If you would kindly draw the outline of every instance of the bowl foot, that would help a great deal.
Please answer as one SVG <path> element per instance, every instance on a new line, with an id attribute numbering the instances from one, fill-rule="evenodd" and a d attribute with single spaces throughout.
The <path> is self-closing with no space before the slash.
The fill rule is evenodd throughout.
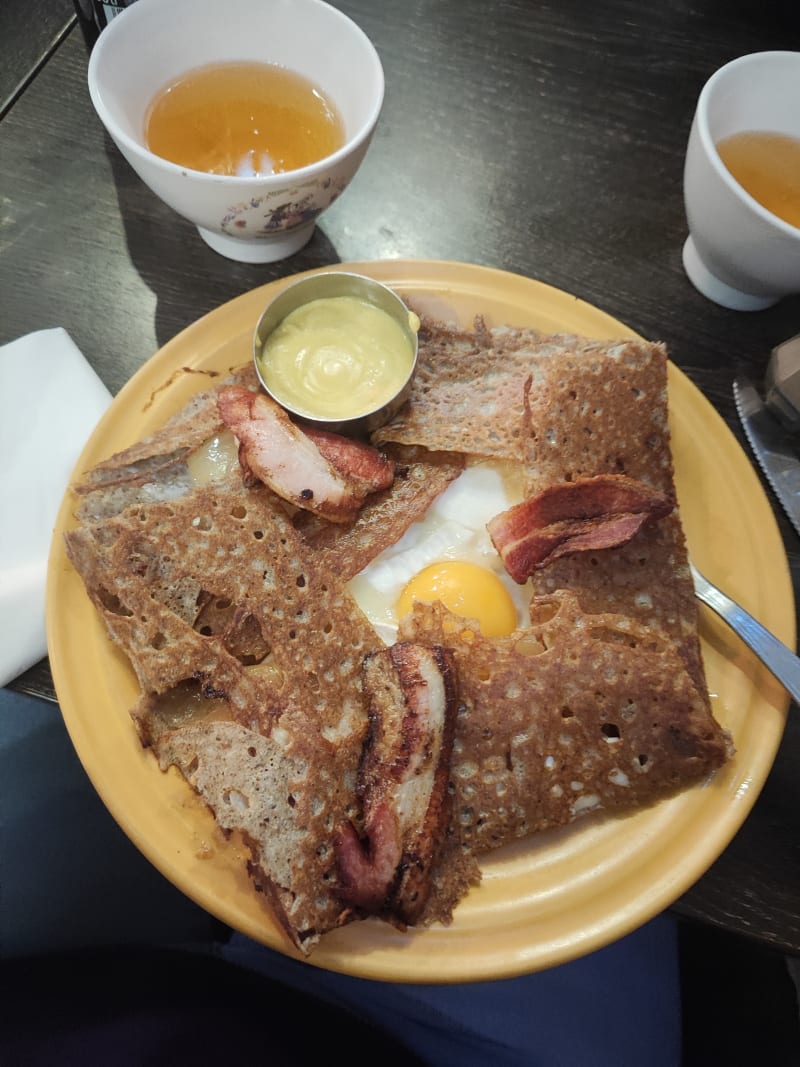
<path id="1" fill-rule="evenodd" d="M 229 259 L 247 263 L 266 263 L 281 260 L 297 252 L 308 243 L 314 231 L 314 221 L 287 232 L 263 237 L 240 238 L 218 233 L 201 227 L 197 227 L 199 235 L 213 250 Z"/>
<path id="2" fill-rule="evenodd" d="M 689 279 L 698 291 L 707 298 L 728 309 L 740 311 L 755 311 L 764 309 L 777 303 L 781 296 L 764 296 L 743 292 L 718 279 L 708 268 L 700 256 L 690 235 L 684 243 L 682 257 L 684 269 Z"/>

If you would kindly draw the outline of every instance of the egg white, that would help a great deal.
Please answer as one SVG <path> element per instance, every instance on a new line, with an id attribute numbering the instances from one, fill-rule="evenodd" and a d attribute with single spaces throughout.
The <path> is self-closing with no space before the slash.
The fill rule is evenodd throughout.
<path id="1" fill-rule="evenodd" d="M 467 467 L 432 504 L 424 518 L 413 524 L 399 541 L 382 552 L 349 583 L 350 592 L 386 645 L 396 642 L 398 622 L 396 611 L 397 600 L 408 581 L 430 564 L 445 560 L 457 560 L 477 564 L 493 572 L 508 590 L 516 606 L 518 626 L 527 623 L 530 594 L 527 586 L 520 586 L 508 576 L 486 530 L 486 522 L 521 500 L 521 476 L 517 467 L 500 461 L 483 461 Z"/>

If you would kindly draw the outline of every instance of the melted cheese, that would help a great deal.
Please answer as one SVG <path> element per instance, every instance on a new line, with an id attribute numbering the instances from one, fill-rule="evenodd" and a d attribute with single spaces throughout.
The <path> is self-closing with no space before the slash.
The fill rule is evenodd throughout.
<path id="1" fill-rule="evenodd" d="M 162 721 L 167 728 L 174 729 L 186 726 L 194 722 L 228 721 L 232 718 L 229 706 L 225 699 L 205 697 L 199 685 L 188 682 L 184 682 L 157 697 L 153 711 L 155 717 Z"/>
<path id="2" fill-rule="evenodd" d="M 225 430 L 207 441 L 199 448 L 189 455 L 187 463 L 194 488 L 202 488 L 222 480 L 238 466 L 238 444 L 234 435 L 229 431 Z"/>

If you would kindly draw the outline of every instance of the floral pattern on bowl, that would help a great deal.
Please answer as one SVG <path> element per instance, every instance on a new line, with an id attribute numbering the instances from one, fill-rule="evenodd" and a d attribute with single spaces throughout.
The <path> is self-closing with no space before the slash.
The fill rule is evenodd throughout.
<path id="1" fill-rule="evenodd" d="M 221 231 L 232 236 L 251 237 L 271 236 L 279 232 L 289 232 L 313 221 L 340 196 L 347 184 L 347 179 L 326 177 L 306 183 L 287 192 L 268 193 L 231 207 L 220 223 Z"/>

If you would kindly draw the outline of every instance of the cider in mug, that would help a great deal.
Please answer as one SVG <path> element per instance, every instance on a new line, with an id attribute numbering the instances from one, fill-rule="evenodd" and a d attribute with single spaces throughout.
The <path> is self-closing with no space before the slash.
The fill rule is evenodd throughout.
<path id="1" fill-rule="evenodd" d="M 211 64 L 192 69 L 160 90 L 152 100 L 145 118 L 145 141 L 149 150 L 165 159 L 195 171 L 244 177 L 262 176 L 296 170 L 329 156 L 344 144 L 344 127 L 339 114 L 317 86 L 300 74 L 281 66 L 262 62 L 244 61 Z"/>
<path id="2" fill-rule="evenodd" d="M 767 210 L 790 225 L 800 228 L 800 139 L 776 132 L 744 131 L 722 139 L 716 146 L 719 155 L 728 170 L 743 189 Z"/>

